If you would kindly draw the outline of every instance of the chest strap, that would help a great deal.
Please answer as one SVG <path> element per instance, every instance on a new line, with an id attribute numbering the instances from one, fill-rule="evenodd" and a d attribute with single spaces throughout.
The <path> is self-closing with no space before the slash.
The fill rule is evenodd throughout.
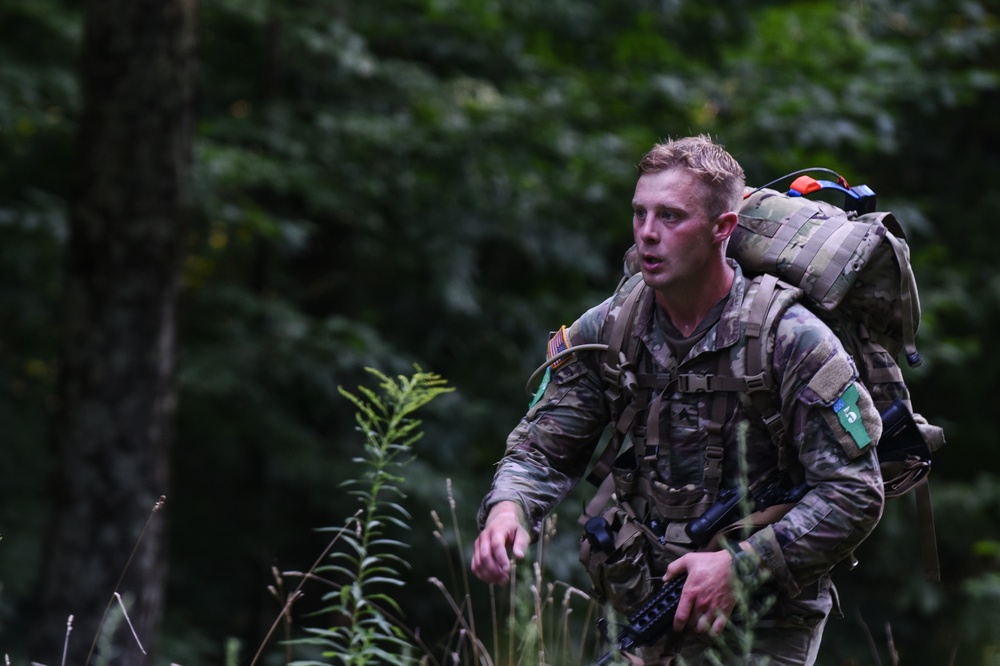
<path id="1" fill-rule="evenodd" d="M 618 313 L 603 368 L 607 388 L 605 392 L 613 413 L 613 432 L 610 440 L 587 478 L 598 490 L 584 512 L 582 522 L 598 514 L 614 492 L 610 471 L 630 431 L 637 464 L 654 464 L 661 447 L 660 418 L 663 396 L 672 392 L 712 394 L 704 475 L 706 496 L 715 496 L 721 483 L 723 458 L 722 429 L 730 410 L 728 394 L 735 393 L 747 409 L 764 425 L 778 449 L 779 469 L 784 470 L 788 467 L 787 448 L 784 444 L 784 427 L 770 390 L 773 384 L 770 371 L 766 336 L 776 325 L 785 308 L 775 306 L 779 298 L 778 278 L 766 273 L 755 280 L 757 287 L 744 312 L 746 342 L 743 357 L 745 364 L 742 375 L 735 373 L 729 354 L 719 353 L 716 374 L 682 373 L 675 376 L 639 371 L 633 359 L 637 357 L 638 341 L 634 331 L 639 301 L 644 293 L 651 293 L 640 280 L 632 288 Z"/>

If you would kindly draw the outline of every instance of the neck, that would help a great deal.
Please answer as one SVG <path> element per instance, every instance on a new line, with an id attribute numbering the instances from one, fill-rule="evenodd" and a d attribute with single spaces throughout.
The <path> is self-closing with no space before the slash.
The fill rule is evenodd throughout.
<path id="1" fill-rule="evenodd" d="M 690 336 L 710 311 L 730 290 L 736 273 L 728 263 L 723 263 L 699 276 L 689 285 L 676 285 L 668 291 L 657 291 L 655 295 L 656 302 L 667 314 L 673 324 L 682 335 Z"/>

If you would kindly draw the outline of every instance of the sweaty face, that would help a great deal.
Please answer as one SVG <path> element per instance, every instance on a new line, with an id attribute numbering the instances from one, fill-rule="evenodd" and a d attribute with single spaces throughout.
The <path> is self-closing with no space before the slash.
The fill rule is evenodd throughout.
<path id="1" fill-rule="evenodd" d="M 686 289 L 705 278 L 704 270 L 718 254 L 713 221 L 706 217 L 703 204 L 702 186 L 694 175 L 680 168 L 645 174 L 639 177 L 632 202 L 634 239 L 638 250 L 641 271 L 646 283 L 659 293 L 668 294 L 674 291 Z"/>

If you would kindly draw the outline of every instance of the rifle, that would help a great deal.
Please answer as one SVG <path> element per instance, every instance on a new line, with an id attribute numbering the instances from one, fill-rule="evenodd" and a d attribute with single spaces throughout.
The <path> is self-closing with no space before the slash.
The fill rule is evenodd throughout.
<path id="1" fill-rule="evenodd" d="M 691 521 L 685 528 L 688 535 L 698 547 L 705 546 L 719 530 L 736 522 L 744 511 L 744 502 L 748 503 L 752 513 L 777 504 L 798 503 L 810 489 L 805 483 L 788 489 L 779 479 L 764 484 L 746 496 L 742 489 L 734 488 L 720 491 L 717 501 L 698 518 Z M 596 662 L 596 666 L 602 666 L 610 661 L 616 653 L 632 651 L 637 647 L 651 644 L 672 629 L 673 621 L 687 575 L 683 574 L 666 582 L 661 588 L 646 599 L 638 610 L 629 616 L 628 624 L 622 627 L 617 638 L 617 648 L 606 653 Z M 607 547 L 610 528 L 602 517 L 589 519 L 584 529 L 587 537 L 597 547 Z M 599 628 L 603 629 L 607 621 L 600 619 Z"/>
<path id="2" fill-rule="evenodd" d="M 645 601 L 639 610 L 630 616 L 628 625 L 623 627 L 618 637 L 616 649 L 608 651 L 596 662 L 596 666 L 604 666 L 618 653 L 631 651 L 638 647 L 651 644 L 661 636 L 671 630 L 684 583 L 687 577 L 685 573 L 666 583 Z M 603 619 L 598 622 L 604 623 Z"/>

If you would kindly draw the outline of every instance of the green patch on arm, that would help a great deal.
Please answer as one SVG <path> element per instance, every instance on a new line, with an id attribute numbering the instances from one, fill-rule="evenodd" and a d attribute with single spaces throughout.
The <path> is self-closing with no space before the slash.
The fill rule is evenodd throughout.
<path id="1" fill-rule="evenodd" d="M 864 425 L 858 405 L 859 393 L 856 384 L 852 383 L 837 400 L 833 403 L 832 408 L 836 414 L 842 427 L 849 433 L 860 450 L 865 448 L 872 440 Z"/>
<path id="2" fill-rule="evenodd" d="M 552 369 L 549 366 L 544 374 L 540 385 L 529 404 L 529 409 L 535 406 L 539 400 L 540 400 L 551 380 Z"/>

